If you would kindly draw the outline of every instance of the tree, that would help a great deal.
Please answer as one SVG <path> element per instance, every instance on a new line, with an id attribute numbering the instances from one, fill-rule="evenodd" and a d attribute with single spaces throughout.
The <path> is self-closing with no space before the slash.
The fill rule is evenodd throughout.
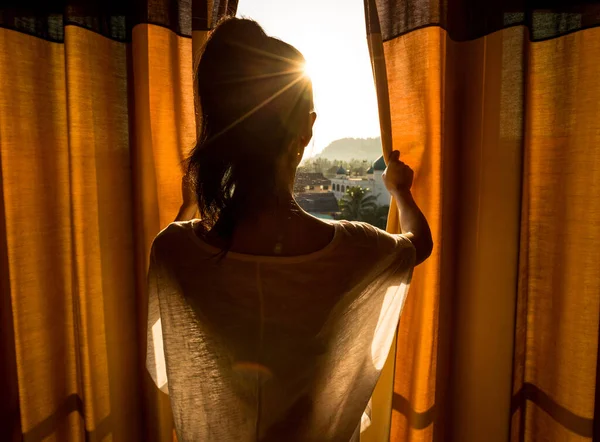
<path id="1" fill-rule="evenodd" d="M 367 173 L 366 172 L 370 165 L 370 163 L 366 160 L 352 159 L 348 164 L 347 170 L 348 168 L 351 172 L 351 176 L 363 176 Z"/>
<path id="2" fill-rule="evenodd" d="M 314 172 L 321 173 L 323 173 L 328 169 L 332 167 L 332 162 L 329 160 L 325 158 L 317 158 L 313 160 L 314 168 Z"/>
<path id="3" fill-rule="evenodd" d="M 376 196 L 370 194 L 370 190 L 362 187 L 354 186 L 347 189 L 346 193 L 339 202 L 341 214 L 340 218 L 352 221 L 366 221 L 364 218 L 371 212 L 375 211 L 378 206 L 376 202 Z"/>
<path id="4" fill-rule="evenodd" d="M 324 176 L 329 177 L 334 177 L 337 175 L 337 171 L 339 168 L 339 166 L 335 165 L 333 166 L 332 166 L 324 172 Z"/>
<path id="5" fill-rule="evenodd" d="M 364 221 L 379 228 L 384 229 L 386 228 L 389 209 L 388 204 L 383 206 L 378 206 L 373 210 L 369 210 L 364 213 L 362 221 Z"/>
<path id="6" fill-rule="evenodd" d="M 385 205 L 381 206 L 377 204 L 377 197 L 371 194 L 369 189 L 356 186 L 357 187 L 350 187 L 342 199 L 339 203 L 341 212 L 338 218 L 353 221 L 363 221 L 382 229 L 386 228 L 389 206 Z"/>
<path id="7" fill-rule="evenodd" d="M 335 176 L 339 167 L 342 167 L 348 171 L 351 176 L 364 176 L 371 164 L 368 160 L 352 159 L 350 161 L 330 160 L 326 158 L 319 157 L 315 158 L 310 158 L 303 161 L 297 170 L 303 172 L 318 173 L 322 173 L 326 176 Z"/>
<path id="8" fill-rule="evenodd" d="M 323 158 L 317 157 L 319 158 L 310 158 L 302 162 L 298 169 L 303 172 L 316 173 L 321 173 L 325 174 L 325 172 L 333 167 L 333 163 L 330 159 Z"/>

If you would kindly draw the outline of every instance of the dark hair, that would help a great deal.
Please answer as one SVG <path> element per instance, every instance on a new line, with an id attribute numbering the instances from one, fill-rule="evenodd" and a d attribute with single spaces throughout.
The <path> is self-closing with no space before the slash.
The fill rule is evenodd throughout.
<path id="1" fill-rule="evenodd" d="M 223 239 L 230 239 L 237 222 L 258 206 L 265 196 L 276 193 L 276 172 L 280 161 L 312 109 L 312 92 L 310 81 L 303 74 L 304 59 L 301 53 L 289 44 L 268 36 L 256 22 L 247 19 L 227 18 L 214 29 L 208 39 L 199 62 L 195 78 L 201 113 L 201 134 L 188 160 L 188 177 L 195 188 L 200 216 L 206 228 L 218 227 L 217 232 Z"/>

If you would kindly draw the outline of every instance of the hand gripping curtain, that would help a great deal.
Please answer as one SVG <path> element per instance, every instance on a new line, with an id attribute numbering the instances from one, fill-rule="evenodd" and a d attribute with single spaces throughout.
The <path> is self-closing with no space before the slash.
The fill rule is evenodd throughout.
<path id="1" fill-rule="evenodd" d="M 436 246 L 432 257 L 416 270 L 398 329 L 395 354 L 374 394 L 371 427 L 363 433 L 363 440 L 420 441 L 590 441 L 600 437 L 597 399 L 598 341 L 600 302 L 600 143 L 600 61 L 600 9 L 592 2 L 504 2 L 404 0 L 364 0 L 368 35 L 378 96 L 384 155 L 396 148 L 416 173 L 413 191 L 431 225 Z M 387 230 L 400 231 L 395 210 L 391 209 Z"/>

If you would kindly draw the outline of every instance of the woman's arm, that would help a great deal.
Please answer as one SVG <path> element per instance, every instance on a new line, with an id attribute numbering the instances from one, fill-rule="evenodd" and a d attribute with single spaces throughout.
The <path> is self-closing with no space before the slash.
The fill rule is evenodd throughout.
<path id="1" fill-rule="evenodd" d="M 195 218 L 197 211 L 196 197 L 192 187 L 186 175 L 182 179 L 182 204 L 176 217 L 174 221 L 176 222 L 181 221 L 187 221 Z"/>
<path id="2" fill-rule="evenodd" d="M 196 216 L 197 209 L 195 206 L 191 207 L 187 207 L 183 205 L 180 208 L 178 213 L 174 221 L 176 222 L 181 221 L 188 221 L 194 219 Z"/>
<path id="3" fill-rule="evenodd" d="M 428 222 L 416 203 L 413 198 L 410 190 L 412 185 L 414 173 L 410 167 L 400 161 L 398 151 L 394 151 L 390 156 L 387 168 L 383 175 L 383 179 L 386 186 L 397 202 L 400 216 L 400 221 L 402 233 L 411 241 L 416 250 L 416 265 L 420 264 L 428 258 L 431 254 L 433 246 L 433 242 L 431 233 Z"/>
<path id="4" fill-rule="evenodd" d="M 433 246 L 433 240 L 427 220 L 417 205 L 412 196 L 410 190 L 402 190 L 391 193 L 397 202 L 400 215 L 400 221 L 402 233 L 412 242 L 416 250 L 416 265 L 420 264 L 428 258 L 431 254 Z"/>

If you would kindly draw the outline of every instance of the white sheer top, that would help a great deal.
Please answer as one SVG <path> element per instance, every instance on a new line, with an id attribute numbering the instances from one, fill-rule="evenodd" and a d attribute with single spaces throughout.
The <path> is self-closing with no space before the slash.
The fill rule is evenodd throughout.
<path id="1" fill-rule="evenodd" d="M 410 241 L 401 235 L 391 235 L 368 224 L 336 221 L 334 238 L 324 249 L 307 255 L 291 257 L 264 257 L 229 252 L 225 257 L 195 234 L 194 221 L 170 224 L 153 242 L 149 275 L 149 302 L 147 368 L 158 387 L 169 394 L 179 442 L 349 441 L 357 436 L 360 422 L 389 351 L 408 289 L 414 263 L 414 249 Z"/>

